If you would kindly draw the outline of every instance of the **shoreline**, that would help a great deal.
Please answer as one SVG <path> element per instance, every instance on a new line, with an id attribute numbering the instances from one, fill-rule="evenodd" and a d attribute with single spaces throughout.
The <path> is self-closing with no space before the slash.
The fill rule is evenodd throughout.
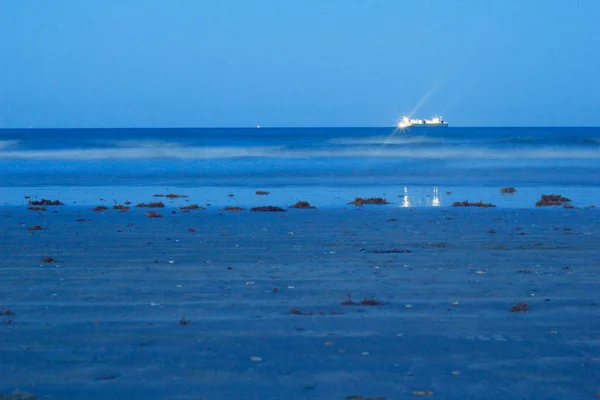
<path id="1" fill-rule="evenodd" d="M 191 204 L 197 204 L 208 209 L 237 206 L 246 208 L 269 205 L 288 207 L 299 201 L 308 201 L 318 208 L 338 208 L 355 207 L 348 204 L 357 197 L 380 197 L 386 199 L 390 204 L 378 207 L 401 208 L 448 208 L 455 202 L 469 201 L 476 202 L 481 201 L 494 204 L 499 208 L 527 209 L 536 208 L 535 204 L 543 194 L 559 194 L 571 198 L 574 206 L 584 208 L 595 204 L 600 196 L 600 187 L 564 186 L 518 186 L 515 194 L 502 194 L 499 186 L 434 186 L 430 185 L 342 186 L 267 186 L 263 187 L 231 186 L 168 187 L 162 186 L 98 186 L 0 187 L 2 206 L 26 206 L 29 199 L 59 199 L 67 205 L 90 206 L 121 204 L 127 200 L 133 203 L 163 200 L 166 207 L 174 208 Z M 177 199 L 160 198 L 153 195 L 175 193 L 188 197 Z M 268 192 L 268 195 L 256 195 L 256 190 Z"/>

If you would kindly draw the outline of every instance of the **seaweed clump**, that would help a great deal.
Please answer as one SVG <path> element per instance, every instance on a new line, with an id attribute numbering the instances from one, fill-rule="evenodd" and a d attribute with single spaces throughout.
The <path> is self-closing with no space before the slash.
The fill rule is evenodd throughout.
<path id="1" fill-rule="evenodd" d="M 232 206 L 228 206 L 223 208 L 224 211 L 237 212 L 239 212 L 244 210 L 246 209 L 242 207 Z"/>
<path id="2" fill-rule="evenodd" d="M 473 207 L 488 208 L 495 207 L 497 206 L 491 203 L 484 203 L 483 201 L 475 202 L 470 202 L 466 200 L 465 201 L 459 202 L 458 201 L 453 203 L 452 204 L 453 207 Z"/>
<path id="3" fill-rule="evenodd" d="M 15 316 L 15 313 L 13 312 L 9 309 L 3 309 L 3 311 L 0 311 L 0 316 Z"/>
<path id="4" fill-rule="evenodd" d="M 360 305 L 365 305 L 372 306 L 383 305 L 383 302 L 378 299 L 377 299 L 373 297 L 369 298 L 364 298 L 364 299 L 360 301 Z"/>
<path id="5" fill-rule="evenodd" d="M 392 249 L 375 249 L 371 251 L 371 253 L 378 254 L 384 254 L 403 253 L 411 253 L 413 252 L 407 249 L 400 249 L 394 248 Z"/>
<path id="6" fill-rule="evenodd" d="M 303 209 L 316 209 L 316 207 L 312 205 L 307 201 L 297 201 L 294 205 L 290 206 L 290 208 Z"/>
<path id="7" fill-rule="evenodd" d="M 364 198 L 360 197 L 357 197 L 352 201 L 347 204 L 353 204 L 357 206 L 370 205 L 383 205 L 390 204 L 386 199 L 379 197 Z"/>
<path id="8" fill-rule="evenodd" d="M 65 204 L 61 202 L 58 200 L 51 201 L 43 198 L 39 201 L 31 200 L 27 203 L 31 206 L 61 206 Z"/>
<path id="9" fill-rule="evenodd" d="M 150 211 L 146 212 L 146 217 L 149 218 L 161 218 L 162 216 L 162 215 L 155 211 Z"/>
<path id="10" fill-rule="evenodd" d="M 519 303 L 511 307 L 510 311 L 513 312 L 524 312 L 529 311 L 529 306 L 525 303 Z"/>
<path id="11" fill-rule="evenodd" d="M 136 207 L 157 208 L 163 208 L 165 207 L 164 203 L 160 202 L 152 202 L 150 203 L 140 203 L 136 205 Z"/>
<path id="12" fill-rule="evenodd" d="M 347 300 L 341 302 L 340 304 L 346 306 L 354 305 L 358 305 L 359 304 L 353 301 L 352 300 L 352 295 L 350 294 L 346 294 L 347 298 L 348 296 Z"/>
<path id="13" fill-rule="evenodd" d="M 191 205 L 180 207 L 180 211 L 187 212 L 188 212 L 192 210 L 205 210 L 205 208 L 200 206 L 196 204 L 191 204 Z"/>
<path id="14" fill-rule="evenodd" d="M 45 257 L 43 257 L 41 261 L 45 263 L 54 263 L 57 261 L 51 257 L 47 256 Z"/>
<path id="15" fill-rule="evenodd" d="M 124 205 L 115 205 L 114 204 L 113 209 L 117 210 L 121 212 L 128 212 L 130 208 Z"/>
<path id="16" fill-rule="evenodd" d="M 314 315 L 314 312 L 304 312 L 299 310 L 295 308 L 291 308 L 289 312 L 290 314 L 295 315 Z"/>
<path id="17" fill-rule="evenodd" d="M 502 188 L 500 189 L 500 193 L 505 194 L 512 194 L 516 193 L 517 190 L 513 187 L 505 187 L 507 188 Z"/>
<path id="18" fill-rule="evenodd" d="M 260 207 L 255 207 L 251 208 L 251 211 L 256 212 L 285 212 L 286 210 L 280 207 L 274 206 L 258 206 Z"/>
<path id="19" fill-rule="evenodd" d="M 542 194 L 541 199 L 537 201 L 535 205 L 538 207 L 543 206 L 560 206 L 565 204 L 571 202 L 571 199 L 562 196 L 558 194 Z"/>
<path id="20" fill-rule="evenodd" d="M 270 193 L 270 192 L 262 190 L 258 190 L 254 193 L 257 195 L 263 195 L 261 196 L 269 195 Z"/>
<path id="21" fill-rule="evenodd" d="M 154 194 L 153 197 L 165 197 L 171 199 L 186 198 L 189 196 L 185 195 L 181 195 L 173 193 L 169 193 L 171 194 Z"/>
<path id="22" fill-rule="evenodd" d="M 45 211 L 48 209 L 43 207 L 37 206 L 33 206 L 35 207 L 28 207 L 28 210 L 35 211 Z"/>
<path id="23" fill-rule="evenodd" d="M 27 229 L 30 231 L 39 231 L 43 229 L 40 225 L 35 225 L 30 227 Z"/>
<path id="24" fill-rule="evenodd" d="M 374 297 L 366 298 L 368 297 L 366 297 L 358 303 L 354 302 L 352 299 L 352 295 L 350 294 L 346 294 L 347 298 L 347 300 L 341 302 L 340 304 L 344 306 L 356 306 L 354 305 L 372 306 L 383 305 L 384 303 L 378 299 Z"/>
<path id="25" fill-rule="evenodd" d="M 97 206 L 93 208 L 92 207 L 92 211 L 97 212 L 101 212 L 109 209 L 108 208 L 108 207 L 102 205 L 98 205 L 100 206 Z"/>
<path id="26" fill-rule="evenodd" d="M 324 312 L 306 312 L 299 310 L 295 308 L 291 308 L 289 312 L 289 314 L 296 315 L 302 315 L 306 316 L 317 315 L 326 315 L 326 313 Z M 329 311 L 328 314 L 333 315 L 343 315 L 343 313 L 341 312 L 333 311 Z"/>

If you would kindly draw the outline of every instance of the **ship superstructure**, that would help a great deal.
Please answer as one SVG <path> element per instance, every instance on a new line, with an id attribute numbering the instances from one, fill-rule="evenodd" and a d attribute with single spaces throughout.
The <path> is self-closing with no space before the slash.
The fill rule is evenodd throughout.
<path id="1" fill-rule="evenodd" d="M 415 127 L 447 127 L 448 123 L 440 116 L 437 116 L 430 119 L 412 119 L 407 116 L 403 116 L 401 120 L 398 123 L 397 127 L 400 129 Z"/>

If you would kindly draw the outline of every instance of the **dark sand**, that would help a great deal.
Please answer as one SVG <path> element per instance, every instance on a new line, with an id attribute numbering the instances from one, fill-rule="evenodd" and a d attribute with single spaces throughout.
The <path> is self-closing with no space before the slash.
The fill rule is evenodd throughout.
<path id="1" fill-rule="evenodd" d="M 338 209 L 296 210 L 280 213 L 198 211 L 170 214 L 175 208 L 160 209 L 164 218 L 146 219 L 143 210 L 93 212 L 89 208 L 68 206 L 37 213 L 22 207 L 2 207 L 0 217 L 0 312 L 10 308 L 16 315 L 0 317 L 0 394 L 20 389 L 46 399 L 337 399 L 352 395 L 402 399 L 429 392 L 439 399 L 593 399 L 600 391 L 600 308 L 599 211 L 586 209 L 399 209 L 388 206 L 342 207 Z M 385 303 L 380 306 L 342 306 L 348 293 L 356 302 L 373 296 Z M 527 303 L 528 312 L 509 312 L 516 303 Z M 290 315 L 290 308 L 315 315 Z M 28 226 L 42 225 L 42 231 L 28 231 Z M 42 263 L 47 255 L 57 262 Z"/>

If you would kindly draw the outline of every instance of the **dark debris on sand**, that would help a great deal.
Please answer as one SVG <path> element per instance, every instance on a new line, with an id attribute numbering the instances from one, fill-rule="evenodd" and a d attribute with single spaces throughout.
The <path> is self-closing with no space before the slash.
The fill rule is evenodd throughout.
<path id="1" fill-rule="evenodd" d="M 239 212 L 244 210 L 246 209 L 242 207 L 232 206 L 228 206 L 223 208 L 224 211 L 237 212 Z"/>
<path id="2" fill-rule="evenodd" d="M 374 298 L 375 297 L 372 297 L 368 298 L 364 298 L 364 299 L 360 301 L 360 305 L 366 306 L 364 305 L 372 306 L 383 305 L 383 302 L 378 299 Z"/>
<path id="3" fill-rule="evenodd" d="M 45 263 L 54 263 L 57 261 L 51 257 L 47 256 L 45 257 L 43 257 L 41 261 Z"/>
<path id="4" fill-rule="evenodd" d="M 9 309 L 1 309 L 0 312 L 0 316 L 15 316 L 15 313 L 13 312 Z"/>
<path id="5" fill-rule="evenodd" d="M 371 250 L 370 253 L 380 254 L 384 254 L 403 253 L 411 253 L 413 252 L 407 249 L 400 249 L 394 248 L 392 249 L 379 249 Z"/>
<path id="6" fill-rule="evenodd" d="M 486 208 L 495 207 L 497 206 L 491 203 L 485 203 L 481 201 L 477 202 L 470 202 L 466 200 L 465 201 L 459 202 L 458 201 L 453 203 L 452 204 L 453 207 L 475 207 Z"/>
<path id="7" fill-rule="evenodd" d="M 266 196 L 264 195 L 269 195 L 270 193 L 271 192 L 260 190 L 258 190 L 254 193 L 257 195 Z"/>
<path id="8" fill-rule="evenodd" d="M 294 205 L 290 206 L 290 208 L 301 209 L 316 209 L 316 207 L 312 205 L 307 201 L 297 201 Z"/>
<path id="9" fill-rule="evenodd" d="M 155 211 L 150 211 L 146 212 L 146 217 L 149 218 L 161 218 L 162 216 L 162 215 Z"/>
<path id="10" fill-rule="evenodd" d="M 181 195 L 173 193 L 169 193 L 171 194 L 154 194 L 153 197 L 165 197 L 171 199 L 186 198 L 189 196 L 185 195 Z"/>
<path id="11" fill-rule="evenodd" d="M 33 206 L 35 207 L 28 207 L 28 210 L 35 211 L 45 211 L 48 209 L 43 207 L 37 206 Z"/>
<path id="12" fill-rule="evenodd" d="M 256 212 L 285 212 L 286 210 L 280 207 L 274 206 L 261 206 L 259 207 L 255 207 L 251 208 L 251 211 Z"/>
<path id="13" fill-rule="evenodd" d="M 542 194 L 541 199 L 537 201 L 535 205 L 538 207 L 543 206 L 560 206 L 566 203 L 571 202 L 571 199 L 562 196 L 558 194 Z"/>
<path id="14" fill-rule="evenodd" d="M 295 308 L 291 308 L 289 312 L 289 314 L 296 315 L 302 315 L 306 316 L 317 315 L 325 315 L 327 314 L 332 315 L 341 315 L 345 314 L 341 312 L 331 311 L 327 313 L 323 312 L 307 312 L 301 311 Z"/>
<path id="15" fill-rule="evenodd" d="M 39 231 L 43 229 L 40 225 L 34 225 L 30 227 L 27 229 L 30 231 Z"/>
<path id="16" fill-rule="evenodd" d="M 347 298 L 347 300 L 342 301 L 340 304 L 344 306 L 354 306 L 358 305 L 369 306 L 374 306 L 383 305 L 384 303 L 380 300 L 372 296 L 370 297 L 366 297 L 358 303 L 353 301 L 352 299 L 352 295 L 350 294 L 346 294 Z"/>
<path id="17" fill-rule="evenodd" d="M 348 299 L 343 301 L 339 304 L 346 306 L 354 305 L 358 305 L 359 304 L 353 301 L 352 300 L 352 295 L 350 294 L 346 294 L 347 298 Z"/>
<path id="18" fill-rule="evenodd" d="M 165 207 L 164 203 L 160 202 L 153 202 L 149 203 L 140 203 L 135 206 L 138 207 L 143 208 L 141 207 L 150 208 L 163 208 Z"/>
<path id="19" fill-rule="evenodd" d="M 365 198 L 359 197 L 357 197 L 352 201 L 347 204 L 353 204 L 357 206 L 370 205 L 382 205 L 391 204 L 386 199 L 379 197 Z"/>
<path id="20" fill-rule="evenodd" d="M 180 207 L 180 211 L 185 211 L 183 212 L 194 210 L 205 210 L 205 208 L 196 204 L 191 204 L 191 205 Z"/>
<path id="21" fill-rule="evenodd" d="M 511 307 L 510 311 L 513 312 L 524 312 L 529 311 L 529 306 L 525 303 L 519 303 Z"/>
<path id="22" fill-rule="evenodd" d="M 42 198 L 40 201 L 31 200 L 27 203 L 31 206 L 62 206 L 65 204 L 58 200 L 54 200 L 54 201 Z"/>

